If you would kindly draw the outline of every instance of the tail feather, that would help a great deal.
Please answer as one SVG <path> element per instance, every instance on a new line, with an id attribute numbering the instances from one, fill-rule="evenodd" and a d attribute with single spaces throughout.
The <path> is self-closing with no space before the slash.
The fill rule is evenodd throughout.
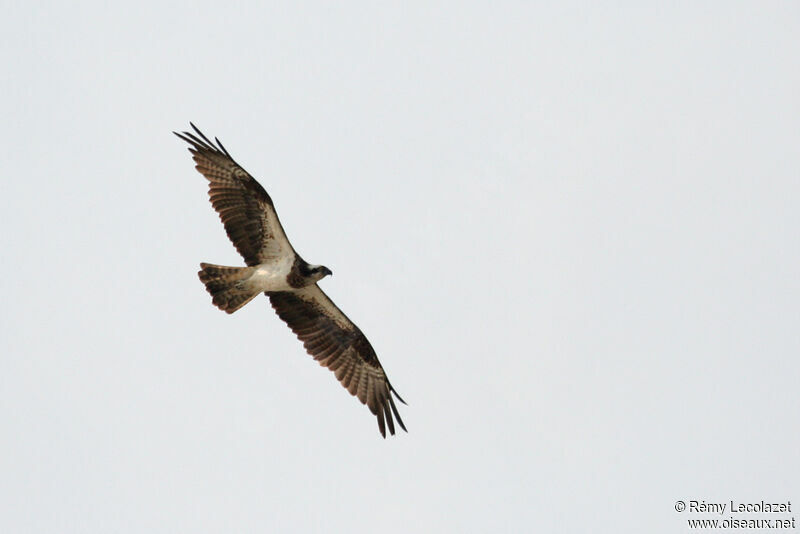
<path id="1" fill-rule="evenodd" d="M 260 290 L 251 288 L 247 281 L 253 271 L 253 267 L 231 267 L 200 263 L 201 269 L 198 273 L 199 278 L 205 285 L 207 290 L 212 297 L 212 303 L 220 309 L 230 314 L 238 310 L 259 294 Z"/>

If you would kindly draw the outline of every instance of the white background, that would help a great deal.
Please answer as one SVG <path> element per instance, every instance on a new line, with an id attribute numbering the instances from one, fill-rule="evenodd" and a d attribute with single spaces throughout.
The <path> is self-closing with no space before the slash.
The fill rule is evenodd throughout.
<path id="1" fill-rule="evenodd" d="M 551 6 L 509 3 L 356 3 L 206 4 L 6 2 L 0 23 L 2 67 L 0 289 L 0 531 L 5 533 L 140 532 L 686 532 L 690 512 L 675 513 L 675 500 L 799 501 L 800 255 L 800 9 L 795 2 L 574 3 Z M 214 136 L 268 189 L 297 252 L 336 272 L 321 285 L 372 341 L 396 389 L 410 404 L 399 407 L 410 433 L 381 440 L 374 417 L 311 359 L 262 296 L 231 317 L 214 308 L 196 275 L 199 261 L 242 265 L 209 203 L 205 183 L 172 130 L 187 129 L 189 119 Z"/>

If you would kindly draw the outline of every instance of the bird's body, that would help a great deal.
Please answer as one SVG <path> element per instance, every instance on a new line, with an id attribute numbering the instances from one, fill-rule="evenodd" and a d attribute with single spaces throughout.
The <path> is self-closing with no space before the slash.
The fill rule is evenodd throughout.
<path id="1" fill-rule="evenodd" d="M 246 267 L 232 267 L 203 263 L 198 274 L 207 287 L 213 298 L 212 302 L 227 313 L 235 312 L 260 293 L 270 293 L 286 291 L 294 291 L 313 284 L 330 272 L 323 266 L 309 265 L 298 257 L 280 256 L 254 266 Z"/>
<path id="2" fill-rule="evenodd" d="M 228 313 L 233 313 L 262 293 L 268 296 L 276 312 L 304 344 L 306 349 L 320 364 L 334 371 L 337 379 L 376 415 L 381 433 L 385 438 L 385 426 L 394 434 L 393 415 L 400 427 L 406 430 L 391 395 L 403 402 L 389 382 L 373 348 L 362 332 L 320 289 L 317 282 L 332 272 L 326 266 L 309 264 L 296 253 L 286 237 L 270 197 L 260 184 L 234 161 L 219 141 L 214 144 L 192 124 L 196 135 L 189 132 L 175 135 L 193 145 L 190 149 L 198 171 L 209 180 L 209 195 L 212 205 L 219 214 L 229 237 L 245 260 L 247 267 L 233 267 L 202 263 L 198 275 L 212 297 L 213 304 Z"/>
<path id="3" fill-rule="evenodd" d="M 271 291 L 291 291 L 293 288 L 289 285 L 288 280 L 294 263 L 288 258 L 279 258 L 275 261 L 264 263 L 257 265 L 248 280 L 258 291 L 270 292 Z"/>

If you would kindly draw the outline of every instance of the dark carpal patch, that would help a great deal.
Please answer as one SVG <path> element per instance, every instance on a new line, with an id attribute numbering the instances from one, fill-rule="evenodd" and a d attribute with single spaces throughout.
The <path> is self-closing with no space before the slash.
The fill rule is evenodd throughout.
<path id="1" fill-rule="evenodd" d="M 307 263 L 298 256 L 300 255 L 296 255 L 292 268 L 287 277 L 287 283 L 294 288 L 301 288 L 309 284 L 307 279 L 310 274 L 310 270 Z"/>

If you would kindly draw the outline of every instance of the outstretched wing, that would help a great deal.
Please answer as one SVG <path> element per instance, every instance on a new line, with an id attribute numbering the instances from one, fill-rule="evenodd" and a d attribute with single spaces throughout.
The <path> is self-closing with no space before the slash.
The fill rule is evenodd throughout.
<path id="1" fill-rule="evenodd" d="M 211 142 L 194 124 L 190 123 L 196 134 L 186 131 L 181 134 L 174 132 L 176 136 L 192 145 L 189 149 L 196 164 L 196 168 L 209 182 L 209 195 L 212 205 L 219 215 L 230 239 L 248 266 L 257 265 L 278 257 L 295 254 L 280 223 L 271 198 L 261 185 L 240 166 L 236 163 L 216 137 L 216 144 Z"/>
<path id="2" fill-rule="evenodd" d="M 391 435 L 395 434 L 393 414 L 402 429 L 406 430 L 395 405 L 392 394 L 401 402 L 405 403 L 391 386 L 372 346 L 358 327 L 349 320 L 318 286 L 314 284 L 292 292 L 267 292 L 273 307 L 279 316 L 291 329 L 303 343 L 308 353 L 323 366 L 328 367 L 345 388 L 367 406 L 377 418 L 380 431 L 385 439 L 387 424 Z"/>

